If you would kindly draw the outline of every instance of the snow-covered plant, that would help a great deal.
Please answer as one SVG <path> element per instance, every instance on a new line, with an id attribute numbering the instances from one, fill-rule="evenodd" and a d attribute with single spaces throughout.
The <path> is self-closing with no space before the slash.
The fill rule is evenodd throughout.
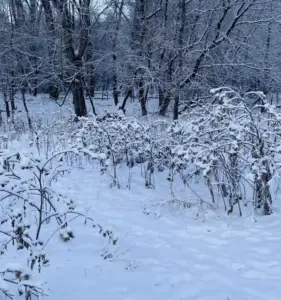
<path id="1" fill-rule="evenodd" d="M 32 272 L 36 267 L 40 273 L 43 266 L 48 266 L 49 260 L 45 249 L 49 239 L 42 237 L 42 231 L 43 227 L 48 225 L 53 219 L 57 224 L 57 232 L 59 232 L 61 239 L 66 242 L 74 238 L 74 234 L 69 225 L 74 216 L 78 216 L 82 217 L 95 228 L 97 228 L 100 234 L 114 244 L 117 242 L 111 231 L 104 230 L 102 226 L 98 224 L 92 219 L 77 211 L 73 200 L 66 197 L 61 193 L 56 191 L 53 187 L 53 183 L 59 179 L 64 173 L 69 171 L 64 162 L 64 158 L 67 154 L 72 153 L 76 155 L 85 154 L 89 156 L 93 159 L 99 159 L 99 156 L 91 152 L 85 148 L 80 148 L 76 146 L 56 153 L 46 160 L 43 160 L 30 151 L 26 154 L 20 153 L 11 154 L 4 152 L 0 152 L 0 211 L 2 216 L 0 220 L 1 254 L 5 254 L 10 247 L 14 246 L 19 250 L 26 250 L 28 254 L 28 271 L 24 272 L 19 268 L 6 268 L 0 271 L 1 282 L 17 284 L 19 295 L 24 294 L 25 299 L 31 299 L 32 295 L 45 294 L 43 287 L 32 281 Z M 0 284 L 0 290 L 7 296 L 11 297 L 12 295 L 5 286 Z"/>
<path id="2" fill-rule="evenodd" d="M 8 283 L 11 284 L 17 285 L 18 289 L 19 296 L 24 296 L 26 300 L 32 299 L 32 297 L 38 298 L 43 295 L 47 295 L 43 285 L 40 283 L 32 280 L 32 274 L 28 268 L 22 268 L 21 265 L 15 264 L 9 264 L 4 268 L 0 269 L 0 291 L 5 297 L 9 299 L 13 299 L 14 295 L 8 287 Z"/>
<path id="3" fill-rule="evenodd" d="M 119 123 L 118 116 L 108 114 L 103 118 L 97 118 L 94 116 L 89 116 L 86 118 L 80 118 L 77 129 L 72 133 L 71 138 L 71 143 L 76 144 L 82 147 L 88 148 L 91 152 L 104 155 L 103 160 L 101 163 L 101 173 L 108 172 L 111 176 L 113 181 L 111 185 L 117 185 L 119 188 L 119 183 L 117 173 L 117 167 L 124 159 L 123 151 L 124 145 L 118 137 L 122 135 L 118 131 L 119 128 L 117 128 Z M 113 174 L 111 174 L 111 170 L 108 169 L 112 167 Z"/>
<path id="4" fill-rule="evenodd" d="M 115 114 L 107 114 L 103 117 L 89 116 L 86 118 L 81 118 L 77 129 L 72 134 L 71 139 L 73 144 L 77 144 L 87 148 L 92 152 L 104 155 L 104 158 L 101 162 L 101 168 L 102 174 L 105 173 L 109 174 L 112 179 L 112 186 L 121 187 L 118 177 L 118 167 L 122 164 L 126 164 L 131 169 L 135 164 L 135 158 L 137 155 L 140 145 L 144 140 L 143 135 L 144 129 L 142 125 L 133 118 L 125 118 Z"/>
<path id="5" fill-rule="evenodd" d="M 142 134 L 143 127 L 136 120 L 132 118 L 127 119 L 118 115 L 107 114 L 104 118 L 97 118 L 99 125 L 100 132 L 102 133 L 102 137 L 101 141 L 103 144 L 104 152 L 106 153 L 107 159 L 106 159 L 103 171 L 107 171 L 111 175 L 110 168 L 113 174 L 111 176 L 113 180 L 112 185 L 120 188 L 120 183 L 118 177 L 118 173 L 117 169 L 121 164 L 125 164 L 131 169 L 134 165 L 134 159 L 133 159 L 135 151 L 138 149 L 139 144 L 143 141 Z"/>
<path id="6" fill-rule="evenodd" d="M 243 169 L 241 165 L 242 180 L 246 180 L 253 187 L 254 208 L 262 208 L 264 214 L 272 214 L 272 197 L 270 189 L 270 184 L 273 177 L 279 176 L 280 170 L 280 158 L 281 114 L 274 106 L 266 102 L 266 98 L 262 93 L 252 92 L 246 93 L 243 97 L 230 89 L 224 89 L 216 92 L 218 96 L 233 112 L 233 105 L 239 113 L 233 114 L 233 122 L 235 125 L 233 131 L 232 145 L 236 150 L 237 156 L 244 160 Z M 238 146 L 242 150 L 239 153 Z"/>
<path id="7" fill-rule="evenodd" d="M 68 143 L 69 137 L 71 133 L 75 127 L 75 123 L 71 122 L 68 120 L 60 117 L 59 113 L 54 113 L 51 118 L 40 114 L 37 115 L 33 124 L 33 130 L 31 138 L 31 142 L 32 146 L 37 148 L 38 155 L 43 156 L 47 158 L 52 155 L 52 153 L 60 151 L 68 147 Z"/>
<path id="8" fill-rule="evenodd" d="M 233 207 L 237 204 L 241 215 L 242 211 L 240 204 L 243 199 L 246 205 L 248 196 L 245 192 L 245 186 L 252 191 L 255 209 L 263 208 L 263 214 L 271 214 L 272 197 L 270 190 L 270 182 L 273 177 L 279 176 L 280 168 L 280 125 L 281 116 L 275 107 L 267 103 L 263 94 L 250 92 L 242 96 L 228 88 L 214 90 L 215 97 L 213 103 L 197 109 L 183 116 L 179 122 L 172 125 L 170 129 L 172 136 L 177 136 L 179 143 L 172 151 L 177 167 L 185 181 L 194 174 L 199 172 L 203 177 L 210 192 L 214 203 L 214 187 L 217 186 L 224 200 L 227 200 L 229 213 L 233 212 Z"/>
<path id="9" fill-rule="evenodd" d="M 242 96 L 228 88 L 221 88 L 212 91 L 214 95 L 214 102 L 196 108 L 180 117 L 181 119 L 170 124 L 167 134 L 167 140 L 172 141 L 167 145 L 169 162 L 166 166 L 169 170 L 168 181 L 173 181 L 174 174 L 179 174 L 185 185 L 189 186 L 189 181 L 193 178 L 200 176 L 205 182 L 206 186 L 209 190 L 213 204 L 218 204 L 218 199 L 215 194 L 216 190 L 220 193 L 226 210 L 230 213 L 237 204 L 240 215 L 242 214 L 241 202 L 247 205 L 250 190 L 254 198 L 253 203 L 255 209 L 262 208 L 263 214 L 271 214 L 272 196 L 270 190 L 270 182 L 280 174 L 280 155 L 281 115 L 273 105 L 268 104 L 262 93 L 249 92 Z"/>
<path id="10" fill-rule="evenodd" d="M 141 147 L 139 151 L 143 160 L 145 184 L 146 188 L 150 188 L 154 186 L 152 182 L 152 177 L 155 171 L 163 171 L 169 168 L 170 154 L 170 147 L 174 144 L 167 135 L 167 124 L 160 121 L 156 121 L 149 126 L 144 133 L 144 139 Z"/>
<path id="11" fill-rule="evenodd" d="M 179 176 L 187 187 L 191 189 L 191 180 L 202 180 L 210 193 L 212 207 L 217 207 L 222 199 L 225 209 L 230 213 L 237 207 L 240 214 L 242 214 L 242 205 L 252 201 L 255 209 L 262 209 L 264 214 L 271 214 L 272 195 L 270 191 L 272 180 L 278 177 L 280 172 L 280 114 L 274 106 L 268 104 L 261 93 L 248 93 L 241 95 L 228 88 L 221 88 L 211 91 L 214 95 L 213 102 L 195 108 L 181 116 L 179 120 L 172 122 L 157 121 L 151 124 L 144 124 L 133 118 L 129 118 L 115 114 L 107 114 L 103 117 L 89 116 L 82 118 L 76 123 L 69 124 L 57 121 L 49 125 L 41 123 L 40 128 L 35 126 L 37 134 L 33 136 L 32 145 L 38 149 L 38 153 L 42 153 L 42 149 L 53 149 L 55 145 L 50 144 L 52 133 L 56 138 L 57 150 L 63 149 L 65 145 L 72 145 L 76 150 L 84 153 L 88 163 L 97 162 L 102 172 L 108 174 L 112 179 L 111 186 L 124 187 L 119 178 L 119 169 L 127 166 L 129 170 L 129 177 L 127 187 L 130 188 L 132 169 L 139 166 L 144 177 L 145 186 L 149 188 L 154 187 L 154 174 L 158 171 L 167 171 L 172 199 L 174 199 L 174 185 L 175 177 Z M 72 164 L 77 155 L 70 151 L 63 159 Z M 52 150 L 44 151 L 45 156 L 53 156 Z M 44 139 L 45 134 L 49 136 L 48 140 Z M 62 126 L 66 126 L 66 131 L 62 130 Z"/>

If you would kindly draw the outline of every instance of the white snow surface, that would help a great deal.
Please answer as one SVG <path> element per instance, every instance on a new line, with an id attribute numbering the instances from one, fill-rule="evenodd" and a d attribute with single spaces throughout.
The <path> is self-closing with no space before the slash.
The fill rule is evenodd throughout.
<path id="1" fill-rule="evenodd" d="M 56 188 L 76 201 L 78 209 L 88 214 L 106 229 L 111 229 L 118 238 L 117 246 L 110 245 L 90 226 L 84 225 L 84 219 L 77 219 L 70 224 L 76 238 L 65 244 L 61 241 L 58 234 L 52 238 L 45 249 L 50 259 L 50 265 L 43 269 L 36 280 L 47 281 L 46 285 L 50 290 L 50 295 L 41 299 L 60 300 L 96 299 L 101 300 L 253 300 L 281 300 L 281 219 L 280 210 L 276 206 L 273 215 L 265 217 L 256 217 L 256 223 L 251 219 L 251 209 L 244 211 L 243 218 L 236 215 L 227 216 L 224 211 L 207 211 L 198 213 L 194 208 L 179 209 L 176 205 L 156 205 L 170 199 L 170 193 L 165 174 L 156 174 L 156 189 L 146 189 L 139 171 L 133 171 L 131 190 L 113 188 L 109 188 L 109 180 L 105 175 L 101 176 L 98 168 L 87 166 L 83 169 L 76 169 L 56 183 Z M 22 261 L 24 255 L 18 251 L 0 257 L 0 269 L 12 261 Z M 189 200 L 193 197 L 188 191 L 181 187 L 180 182 L 176 190 L 179 197 Z M 55 224 L 44 228 L 44 234 L 50 237 L 56 228 Z M 125 182 L 128 175 L 126 170 L 119 170 L 121 182 Z M 207 197 L 206 191 L 202 190 L 200 196 Z M 22 299 L 16 295 L 15 300 Z"/>
<path id="2" fill-rule="evenodd" d="M 143 210 L 151 200 L 166 199 L 169 192 L 164 177 L 160 180 L 155 190 L 146 190 L 141 178 L 133 177 L 132 190 L 110 189 L 106 177 L 101 177 L 98 170 L 88 168 L 75 170 L 59 183 L 57 187 L 76 200 L 81 210 L 90 208 L 88 215 L 93 217 L 105 228 L 112 229 L 119 239 L 116 246 L 108 245 L 105 239 L 97 235 L 94 229 L 83 224 L 83 220 L 77 220 L 71 225 L 74 231 L 75 239 L 68 243 L 62 243 L 57 235 L 51 240 L 46 249 L 50 259 L 50 266 L 43 269 L 42 277 L 47 280 L 50 291 L 49 299 L 56 300 L 66 299 L 71 300 L 83 299 L 150 300 L 166 299 L 219 300 L 233 299 L 244 300 L 280 300 L 281 282 L 281 219 L 278 210 L 270 217 L 257 217 L 257 222 L 253 222 L 250 217 L 226 216 L 222 213 L 210 213 L 198 218 L 192 209 L 180 210 L 171 206 L 164 206 L 159 217 L 155 216 L 153 207 Z M 47 234 L 51 234 L 54 228 L 49 228 Z M 103 259 L 107 254 L 113 258 Z M 21 256 L 20 251 L 14 258 Z"/>

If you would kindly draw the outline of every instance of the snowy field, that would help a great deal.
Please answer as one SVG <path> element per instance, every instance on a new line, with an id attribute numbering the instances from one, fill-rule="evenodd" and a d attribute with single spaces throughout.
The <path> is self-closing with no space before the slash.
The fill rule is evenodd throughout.
<path id="1" fill-rule="evenodd" d="M 49 247 L 52 264 L 46 270 L 45 276 L 52 291 L 51 299 L 61 299 L 62 295 L 67 299 L 91 298 L 124 300 L 161 299 L 224 300 L 228 299 L 255 300 L 280 300 L 281 260 L 281 223 L 280 214 L 276 213 L 269 217 L 262 217 L 254 224 L 250 217 L 231 217 L 219 216 L 214 213 L 206 212 L 197 217 L 197 211 L 173 209 L 166 207 L 156 219 L 152 205 L 148 211 L 143 209 L 150 203 L 165 198 L 169 192 L 164 177 L 156 188 L 147 192 L 138 178 L 133 179 L 132 191 L 109 190 L 106 180 L 91 170 L 80 170 L 75 172 L 61 183 L 61 189 L 67 188 L 67 192 L 78 201 L 81 207 L 91 207 L 91 214 L 103 224 L 112 228 L 119 237 L 118 247 L 108 247 L 101 239 L 92 234 L 90 230 L 78 226 L 75 230 L 77 237 L 68 245 L 60 244 L 55 237 Z M 102 255 L 112 254 L 112 258 L 103 261 Z"/>
<path id="2" fill-rule="evenodd" d="M 167 299 L 178 300 L 182 299 L 215 300 L 221 299 L 274 300 L 280 299 L 281 261 L 281 227 L 280 213 L 276 213 L 269 217 L 262 217 L 253 223 L 250 217 L 231 217 L 219 216 L 209 212 L 198 217 L 195 211 L 168 208 L 161 210 L 161 215 L 156 217 L 152 205 L 147 214 L 147 205 L 154 200 L 165 199 L 168 192 L 165 181 L 154 190 L 147 191 L 136 177 L 133 181 L 132 191 L 109 189 L 105 178 L 100 178 L 99 173 L 91 169 L 76 170 L 62 180 L 58 188 L 76 200 L 81 210 L 90 208 L 89 214 L 108 228 L 112 228 L 119 238 L 118 246 L 110 246 L 91 229 L 78 220 L 72 226 L 76 238 L 65 245 L 56 235 L 50 242 L 47 249 L 50 260 L 50 266 L 46 267 L 38 278 L 47 281 L 47 285 L 51 292 L 49 298 L 57 300 L 64 299 L 76 300 L 80 298 L 87 299 L 94 297 L 100 299 L 136 300 L 147 299 Z M 11 258 L 15 260 L 22 258 L 19 251 Z M 5 259 L 1 258 L 1 266 L 5 265 Z M 51 227 L 49 235 L 53 232 Z"/>
<path id="3" fill-rule="evenodd" d="M 117 246 L 110 244 L 93 229 L 78 218 L 71 223 L 75 238 L 67 243 L 62 242 L 58 235 L 54 235 L 45 248 L 50 260 L 49 266 L 44 268 L 40 274 L 35 274 L 36 280 L 44 281 L 51 294 L 41 299 L 60 300 L 94 299 L 105 300 L 255 300 L 281 300 L 281 215 L 280 205 L 275 201 L 273 214 L 269 216 L 256 216 L 253 222 L 251 207 L 244 209 L 242 218 L 235 213 L 229 216 L 223 210 L 199 209 L 198 207 L 184 208 L 175 203 L 169 203 L 170 193 L 166 172 L 155 174 L 155 189 L 145 189 L 139 170 L 133 170 L 130 190 L 110 186 L 110 179 L 106 174 L 101 176 L 98 168 L 89 165 L 76 168 L 55 183 L 55 189 L 62 192 L 75 201 L 78 210 L 91 217 L 106 228 L 111 229 L 118 238 Z M 32 117 L 40 113 L 47 119 L 52 117 L 59 108 L 47 99 L 37 100 L 33 99 L 27 103 Z M 25 257 L 22 251 L 11 251 L 0 257 L 0 270 L 13 261 L 25 263 Z M 175 182 L 175 192 L 178 198 L 194 200 L 195 195 L 183 186 L 180 181 Z M 51 237 L 57 226 L 51 224 L 44 228 L 44 237 Z M 127 169 L 120 167 L 118 171 L 122 183 L 127 181 Z M 14 150 L 26 147 L 27 142 L 13 142 L 9 147 Z M 107 106 L 109 111 L 114 110 L 110 103 L 98 102 L 97 110 L 103 110 Z M 71 103 L 59 110 L 60 116 L 67 116 L 71 107 Z M 131 102 L 129 110 L 130 115 L 139 117 L 139 111 Z M 208 190 L 199 187 L 200 197 L 209 200 Z M 156 106 L 152 105 L 149 111 L 153 112 Z M 15 300 L 22 299 L 16 295 Z M 6 298 L 0 294 L 0 299 Z"/>

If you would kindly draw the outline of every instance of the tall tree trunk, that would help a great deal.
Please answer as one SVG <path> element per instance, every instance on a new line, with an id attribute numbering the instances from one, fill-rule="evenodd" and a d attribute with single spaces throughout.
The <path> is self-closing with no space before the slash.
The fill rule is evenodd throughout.
<path id="1" fill-rule="evenodd" d="M 113 94 L 114 104 L 117 106 L 119 102 L 119 98 L 118 100 L 119 94 L 117 86 L 118 85 L 117 66 L 117 54 L 116 56 L 117 41 L 119 33 L 120 26 L 123 9 L 124 1 L 122 0 L 119 6 L 119 11 L 118 8 L 117 4 L 116 6 L 116 13 L 117 15 L 116 26 L 114 34 L 112 47 L 113 53 L 112 60 L 113 58 L 113 73 L 112 78 Z"/>
<path id="2" fill-rule="evenodd" d="M 95 93 L 96 83 L 96 77 L 95 79 L 96 73 L 95 66 L 93 62 L 93 56 L 95 52 L 95 51 L 92 38 L 89 35 L 84 55 L 85 65 L 85 77 L 84 84 L 87 91 L 87 94 L 91 102 L 91 97 L 94 97 Z"/>
<path id="3" fill-rule="evenodd" d="M 113 97 L 115 106 L 117 106 L 119 102 L 119 94 L 117 86 L 117 82 L 118 82 L 117 78 L 117 74 L 115 71 L 112 77 L 113 93 Z M 115 54 L 114 57 L 116 57 Z"/>
<path id="4" fill-rule="evenodd" d="M 7 118 L 8 120 L 10 117 L 10 109 L 8 100 L 8 96 L 6 92 L 5 91 L 3 96 L 4 96 L 5 107 Z"/>
<path id="5" fill-rule="evenodd" d="M 179 35 L 178 39 L 179 53 L 179 57 L 178 70 L 180 75 L 182 74 L 183 64 L 183 44 L 185 28 L 186 8 L 186 0 L 180 0 L 180 12 L 181 16 L 180 21 Z M 178 119 L 179 111 L 180 90 L 180 85 L 179 87 L 178 85 L 175 97 L 174 102 L 173 119 L 176 120 Z"/>
<path id="6" fill-rule="evenodd" d="M 125 109 L 127 101 L 129 97 L 133 98 L 133 89 L 131 88 L 129 88 L 126 94 L 124 99 L 123 100 L 122 107 L 121 105 L 121 109 L 125 114 Z"/>
<path id="7" fill-rule="evenodd" d="M 145 8 L 147 4 L 146 0 L 138 0 L 135 2 L 134 19 L 132 37 L 132 46 L 131 44 L 132 49 L 135 53 L 136 56 L 143 60 L 145 56 L 144 45 L 146 33 L 147 26 L 146 21 L 146 12 Z M 141 73 L 144 71 L 139 71 L 137 67 L 137 71 L 135 73 L 137 80 L 138 78 L 139 90 L 139 101 L 141 105 L 141 110 L 143 116 L 147 114 L 146 104 L 147 100 L 145 94 L 145 83 L 143 75 L 137 76 L 137 73 Z"/>
<path id="8" fill-rule="evenodd" d="M 173 116 L 173 120 L 177 120 L 179 115 L 179 102 L 180 98 L 179 96 L 179 92 L 178 90 L 174 100 L 174 105 Z"/>
<path id="9" fill-rule="evenodd" d="M 85 85 L 87 84 L 86 89 L 87 87 L 87 93 L 90 99 L 95 95 L 95 87 L 96 83 L 95 74 L 95 69 L 92 59 L 94 51 L 93 45 L 91 39 L 89 39 L 85 53 L 86 73 L 86 78 Z"/>
<path id="10" fill-rule="evenodd" d="M 168 108 L 171 101 L 171 96 L 170 92 L 168 92 L 164 99 L 164 100 L 161 107 L 160 106 L 159 115 L 161 116 L 165 116 L 166 113 Z"/>
<path id="11" fill-rule="evenodd" d="M 84 88 L 82 78 L 77 76 L 74 81 L 72 85 L 73 102 L 74 106 L 75 114 L 77 117 L 82 117 L 87 115 L 86 102 L 85 104 Z"/>
<path id="12" fill-rule="evenodd" d="M 78 117 L 82 117 L 87 115 L 87 111 L 85 98 L 84 91 L 84 81 L 82 73 L 81 75 L 81 70 L 83 66 L 83 63 L 81 59 L 78 59 L 74 58 L 73 65 L 75 69 L 73 70 L 74 74 L 75 74 L 72 82 L 71 91 L 72 89 L 73 102 L 75 114 Z"/>
<path id="13" fill-rule="evenodd" d="M 53 57 L 55 57 L 56 52 L 54 43 L 55 31 L 54 18 L 50 0 L 41 0 L 44 11 L 45 19 L 46 23 L 48 27 L 48 38 L 49 36 L 48 43 L 48 52 L 49 64 L 52 65 L 53 63 Z M 56 82 L 55 78 L 51 78 L 51 81 L 49 87 L 49 93 L 50 97 L 56 100 L 59 98 L 60 91 L 58 86 L 59 85 L 54 82 Z"/>
<path id="14" fill-rule="evenodd" d="M 147 92 L 146 92 L 144 80 L 141 77 L 139 84 L 139 100 L 140 100 L 142 116 L 146 116 L 147 114 L 146 104 L 147 100 Z"/>
<path id="15" fill-rule="evenodd" d="M 14 91 L 10 91 L 9 95 L 11 106 L 11 108 L 13 112 L 16 110 L 15 102 L 15 98 Z"/>
<path id="16" fill-rule="evenodd" d="M 9 100 L 11 104 L 11 108 L 13 113 L 16 109 L 15 102 L 15 80 L 14 72 L 13 68 L 10 72 L 11 80 L 9 83 L 8 91 L 9 95 Z"/>
<path id="17" fill-rule="evenodd" d="M 91 26 L 90 15 L 90 0 L 80 0 L 78 9 L 79 13 L 79 21 L 81 28 L 79 33 L 80 37 L 79 43 L 77 49 L 74 48 L 75 46 L 73 35 L 74 34 L 73 29 L 75 19 L 73 10 L 74 6 L 73 5 L 70 9 L 67 2 L 63 0 L 55 0 L 54 3 L 56 8 L 61 15 L 62 21 L 62 25 L 64 36 L 64 51 L 67 58 L 71 66 L 72 78 L 72 87 L 73 101 L 76 117 L 81 117 L 87 115 L 86 103 L 84 94 L 84 90 L 82 70 L 84 66 L 83 59 L 84 54 L 89 42 L 89 31 Z"/>
<path id="18" fill-rule="evenodd" d="M 269 93 L 268 92 L 268 87 L 267 87 L 269 80 L 268 76 L 269 78 L 268 70 L 270 65 L 269 62 L 269 57 L 271 45 L 272 33 L 272 26 L 271 22 L 269 22 L 267 28 L 266 48 L 265 55 L 265 66 L 266 70 L 264 73 L 264 89 L 263 89 L 265 94 Z"/>
<path id="19" fill-rule="evenodd" d="M 160 108 L 163 104 L 164 100 L 164 93 L 161 87 L 158 87 L 158 92 L 159 106 Z"/>
<path id="20" fill-rule="evenodd" d="M 165 98 L 164 98 L 161 106 L 159 111 L 159 115 L 161 116 L 165 116 L 166 113 L 171 101 L 173 94 L 171 88 L 171 86 L 166 93 Z M 168 75 L 167 75 L 169 79 L 169 84 L 171 84 L 171 81 L 173 69 L 173 61 L 171 61 L 169 62 L 168 71 Z"/>
<path id="21" fill-rule="evenodd" d="M 33 72 L 33 77 L 31 81 L 32 90 L 32 94 L 33 96 L 37 96 L 38 90 L 38 74 L 39 76 L 38 68 L 37 53 L 38 49 L 36 41 L 36 39 L 38 35 L 38 27 L 40 22 L 37 23 L 37 17 L 39 20 L 39 17 L 40 13 L 38 12 L 37 5 L 37 1 L 35 0 L 30 0 L 30 7 L 29 5 L 30 11 L 30 25 L 31 39 L 29 47 L 31 53 L 35 53 L 36 54 L 31 57 L 32 66 L 31 67 Z"/>
<path id="22" fill-rule="evenodd" d="M 30 117 L 29 112 L 26 101 L 25 92 L 25 88 L 22 88 L 21 91 L 22 99 L 24 107 L 24 111 L 25 110 L 28 122 L 29 129 L 31 130 L 33 129 L 32 124 L 31 118 Z"/>

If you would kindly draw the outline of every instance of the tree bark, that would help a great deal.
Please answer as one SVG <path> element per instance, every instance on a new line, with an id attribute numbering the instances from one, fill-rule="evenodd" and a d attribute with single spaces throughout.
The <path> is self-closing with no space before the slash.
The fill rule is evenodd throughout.
<path id="1" fill-rule="evenodd" d="M 87 115 L 86 102 L 85 104 L 84 88 L 82 78 L 81 78 L 77 76 L 74 80 L 74 81 L 72 85 L 73 102 L 74 106 L 75 114 L 77 117 L 82 117 Z"/>
<path id="2" fill-rule="evenodd" d="M 146 104 L 147 100 L 147 94 L 145 88 L 144 80 L 142 79 L 141 78 L 139 85 L 139 100 L 140 100 L 142 116 L 146 116 L 147 114 Z"/>
<path id="3" fill-rule="evenodd" d="M 173 120 L 177 120 L 179 115 L 179 98 L 180 100 L 179 94 L 179 90 L 175 97 L 174 102 L 173 118 Z"/>
<path id="4" fill-rule="evenodd" d="M 8 93 L 4 92 L 4 97 L 5 107 L 7 118 L 8 120 L 10 117 L 10 109 L 8 99 L 7 94 Z"/>
<path id="5" fill-rule="evenodd" d="M 160 88 L 162 87 L 158 87 L 158 92 L 159 106 L 160 108 L 163 104 L 164 100 L 164 94 L 162 89 Z"/>
<path id="6" fill-rule="evenodd" d="M 165 116 L 167 110 L 171 101 L 171 96 L 169 92 L 168 92 L 165 98 L 164 97 L 164 102 L 163 102 L 161 107 L 159 111 L 159 115 L 161 116 Z"/>

